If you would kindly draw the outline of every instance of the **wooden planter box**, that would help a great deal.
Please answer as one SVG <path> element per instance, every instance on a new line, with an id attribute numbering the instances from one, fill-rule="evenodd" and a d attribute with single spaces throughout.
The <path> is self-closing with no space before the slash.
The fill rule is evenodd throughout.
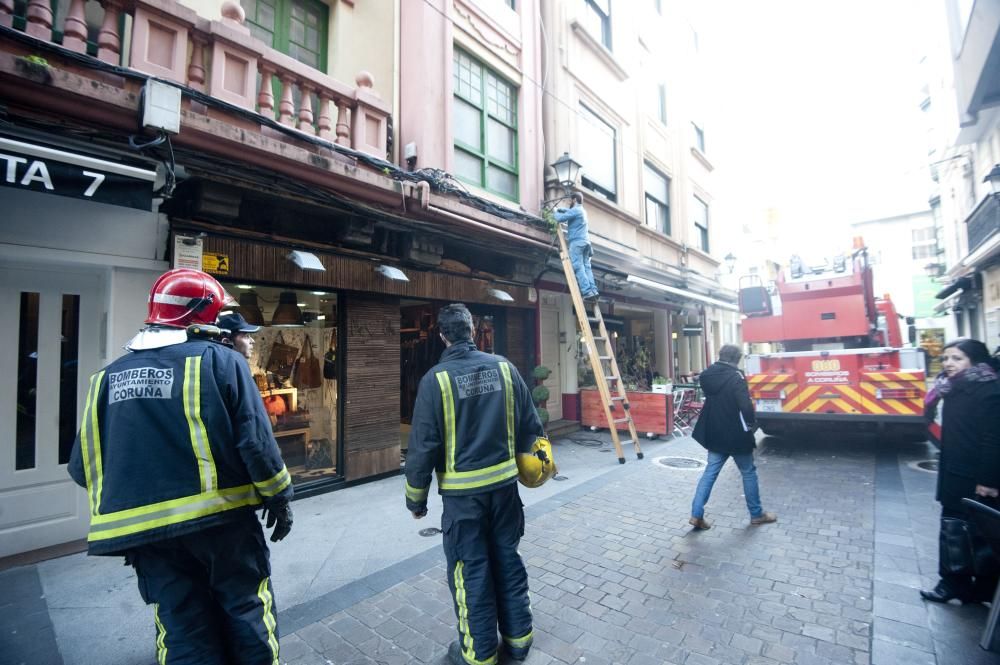
<path id="1" fill-rule="evenodd" d="M 670 434 L 673 428 L 672 394 L 626 391 L 626 395 L 631 406 L 631 414 L 639 436 L 649 433 L 664 435 Z M 607 428 L 608 424 L 600 400 L 600 395 L 596 388 L 580 389 L 582 409 L 581 426 L 590 427 Z"/>

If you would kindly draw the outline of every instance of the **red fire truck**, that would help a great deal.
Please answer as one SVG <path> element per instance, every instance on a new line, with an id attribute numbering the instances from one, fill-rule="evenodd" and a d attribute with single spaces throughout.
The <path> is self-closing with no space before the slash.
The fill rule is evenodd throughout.
<path id="1" fill-rule="evenodd" d="M 746 357 L 747 379 L 762 430 L 767 434 L 781 436 L 809 429 L 837 432 L 870 430 L 901 438 L 923 440 L 926 435 L 923 413 L 926 370 L 921 348 L 904 347 L 897 313 L 889 296 L 874 297 L 872 271 L 863 242 L 855 238 L 855 250 L 818 266 L 807 265 L 796 256 L 770 286 L 753 276 L 741 279 L 739 295 L 743 342 L 772 345 L 776 352 L 751 354 Z M 912 344 L 915 329 L 908 327 Z"/>

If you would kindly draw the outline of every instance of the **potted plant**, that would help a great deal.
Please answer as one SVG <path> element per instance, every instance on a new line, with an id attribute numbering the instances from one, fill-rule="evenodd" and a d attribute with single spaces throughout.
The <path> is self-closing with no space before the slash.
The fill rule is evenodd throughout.
<path id="1" fill-rule="evenodd" d="M 536 410 L 543 426 L 547 424 L 549 420 L 549 414 L 545 406 L 547 400 L 550 396 L 550 390 L 542 384 L 551 374 L 551 369 L 541 365 L 536 367 L 531 371 L 536 384 L 531 393 L 532 399 L 536 407 Z"/>
<path id="2" fill-rule="evenodd" d="M 658 375 L 653 377 L 651 386 L 651 390 L 653 393 L 668 394 L 672 391 L 672 386 L 667 378 Z"/>

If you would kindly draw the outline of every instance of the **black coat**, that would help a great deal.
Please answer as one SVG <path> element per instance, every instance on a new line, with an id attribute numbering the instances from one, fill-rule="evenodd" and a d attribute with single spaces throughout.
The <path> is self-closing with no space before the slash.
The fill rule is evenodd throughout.
<path id="1" fill-rule="evenodd" d="M 943 399 L 940 463 L 936 498 L 947 509 L 962 510 L 961 497 L 974 497 L 975 485 L 1000 488 L 1000 383 L 994 381 L 986 382 L 958 381 Z"/>
<path id="2" fill-rule="evenodd" d="M 719 360 L 699 375 L 699 383 L 705 395 L 705 402 L 692 434 L 693 438 L 710 451 L 729 455 L 750 453 L 756 447 L 754 434 L 755 422 L 754 408 L 743 373 L 734 365 Z M 749 430 L 744 430 L 744 421 Z"/>

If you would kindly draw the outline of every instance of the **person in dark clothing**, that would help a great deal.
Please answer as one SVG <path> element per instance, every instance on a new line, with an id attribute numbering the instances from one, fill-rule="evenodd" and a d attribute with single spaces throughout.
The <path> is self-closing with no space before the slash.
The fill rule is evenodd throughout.
<path id="1" fill-rule="evenodd" d="M 86 490 L 90 506 L 89 555 L 121 555 L 135 568 L 141 598 L 154 607 L 157 661 L 161 665 L 278 664 L 279 646 L 268 550 L 254 507 L 264 504 L 272 541 L 282 540 L 292 528 L 291 478 L 282 460 L 261 399 L 245 361 L 236 351 L 204 337 L 229 296 L 215 279 L 199 270 L 175 269 L 160 276 L 150 292 L 147 326 L 125 346 L 130 352 L 91 377 L 82 420 L 68 466 L 69 475 Z"/>
<path id="2" fill-rule="evenodd" d="M 742 475 L 746 502 L 753 526 L 777 521 L 776 513 L 762 511 L 757 475 L 752 453 L 756 446 L 754 433 L 757 427 L 754 410 L 745 378 L 737 366 L 743 352 L 736 345 L 724 345 L 720 350 L 719 360 L 699 375 L 700 386 L 705 396 L 705 402 L 692 434 L 693 438 L 708 450 L 707 466 L 698 484 L 693 501 L 689 523 L 697 529 L 708 529 L 712 526 L 704 517 L 704 509 L 716 480 L 728 458 L 732 457 Z"/>
<path id="3" fill-rule="evenodd" d="M 454 304 L 442 308 L 437 320 L 446 349 L 438 363 L 421 378 L 411 425 L 406 466 L 406 506 L 417 520 L 425 516 L 432 473 L 436 471 L 443 506 L 442 527 L 449 583 L 458 620 L 459 640 L 450 645 L 448 655 L 452 664 L 491 665 L 498 662 L 497 626 L 510 658 L 525 660 L 533 640 L 527 573 L 517 548 L 524 531 L 524 514 L 516 483 L 518 477 L 517 454 L 530 452 L 536 439 L 545 436 L 527 387 L 516 368 L 503 357 L 479 352 L 472 341 L 473 327 L 470 313 L 464 305 Z"/>
<path id="4" fill-rule="evenodd" d="M 941 354 L 943 370 L 926 396 L 926 409 L 932 438 L 940 441 L 940 457 L 936 496 L 942 507 L 939 537 L 939 581 L 933 590 L 920 590 L 924 599 L 935 602 L 947 602 L 955 598 L 965 603 L 991 600 L 997 581 L 997 563 L 988 556 L 975 557 L 973 542 L 979 538 L 969 536 L 969 517 L 961 498 L 996 499 L 1000 485 L 1000 384 L 997 380 L 997 364 L 981 341 L 970 339 L 958 339 L 946 345 Z"/>

